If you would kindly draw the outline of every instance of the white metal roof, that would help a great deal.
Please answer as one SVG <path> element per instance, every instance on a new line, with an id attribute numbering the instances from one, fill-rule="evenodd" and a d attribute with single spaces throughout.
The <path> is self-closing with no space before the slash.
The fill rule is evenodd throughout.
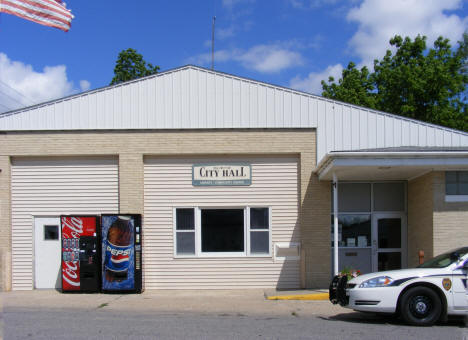
<path id="1" fill-rule="evenodd" d="M 386 151 L 378 149 L 375 151 L 344 151 L 332 152 L 324 156 L 314 171 L 318 174 L 320 180 L 331 180 L 335 174 L 339 180 L 411 180 L 432 171 L 464 171 L 468 170 L 468 150 L 465 149 L 455 150 L 446 150 L 438 149 L 421 151 L 415 150 L 388 150 Z"/>
<path id="2" fill-rule="evenodd" d="M 150 129 L 203 129 L 262 128 L 317 128 L 317 163 L 329 152 L 334 151 L 410 146 L 421 147 L 453 147 L 468 146 L 468 134 L 463 132 L 331 100 L 302 92 L 234 76 L 190 65 L 136 80 L 87 92 L 0 115 L 0 131 L 77 130 Z"/>

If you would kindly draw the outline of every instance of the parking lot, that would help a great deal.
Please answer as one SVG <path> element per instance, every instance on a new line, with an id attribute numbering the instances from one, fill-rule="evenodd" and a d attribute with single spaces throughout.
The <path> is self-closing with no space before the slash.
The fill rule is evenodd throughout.
<path id="1" fill-rule="evenodd" d="M 37 291 L 2 293 L 3 314 L 2 312 L 3 334 L 4 339 L 118 339 L 131 337 L 137 339 L 245 339 L 253 338 L 270 339 L 374 339 L 379 336 L 388 339 L 407 339 L 411 338 L 438 339 L 468 339 L 468 334 L 464 319 L 452 319 L 446 324 L 441 324 L 428 328 L 408 327 L 397 319 L 354 312 L 332 305 L 327 301 L 267 301 L 263 290 L 197 291 L 147 291 L 140 295 L 74 294 L 62 294 L 54 290 Z"/>

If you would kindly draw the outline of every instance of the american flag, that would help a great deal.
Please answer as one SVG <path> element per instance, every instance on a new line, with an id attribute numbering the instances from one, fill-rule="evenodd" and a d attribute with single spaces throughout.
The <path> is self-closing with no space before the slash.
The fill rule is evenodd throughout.
<path id="1" fill-rule="evenodd" d="M 0 12 L 11 14 L 43 25 L 57 28 L 67 32 L 70 28 L 73 16 L 70 10 L 67 9 L 65 3 L 60 0 L 0 0 Z"/>

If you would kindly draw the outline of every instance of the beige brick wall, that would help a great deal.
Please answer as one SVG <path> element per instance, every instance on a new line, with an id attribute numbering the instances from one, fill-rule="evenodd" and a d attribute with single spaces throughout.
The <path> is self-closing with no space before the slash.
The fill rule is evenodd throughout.
<path id="1" fill-rule="evenodd" d="M 434 256 L 454 248 L 468 245 L 468 202 L 445 202 L 445 172 L 433 172 L 434 198 Z"/>
<path id="2" fill-rule="evenodd" d="M 306 274 L 302 281 L 309 287 L 324 287 L 328 285 L 330 274 L 330 234 L 329 230 L 330 202 L 329 182 L 319 183 L 317 177 L 311 173 L 316 163 L 316 138 L 315 131 L 310 129 L 291 129 L 271 130 L 260 129 L 256 130 L 192 130 L 150 131 L 52 132 L 10 133 L 0 135 L 0 162 L 9 162 L 8 156 L 58 156 L 119 155 L 119 186 L 120 208 L 121 213 L 130 212 L 143 213 L 143 155 L 191 155 L 212 154 L 216 155 L 243 154 L 295 154 L 300 156 L 300 214 L 298 224 L 300 228 L 306 255 L 304 265 Z M 0 174 L 0 199 L 6 207 L 6 213 L 0 217 L 2 222 L 0 232 L 4 235 L 9 235 L 10 226 L 9 205 L 9 172 Z M 11 236 L 1 240 L 1 249 L 11 249 Z M 2 184 L 5 179 L 8 190 L 3 190 Z M 4 273 L 10 269 L 3 268 Z"/>
<path id="3" fill-rule="evenodd" d="M 330 253 L 331 235 L 330 230 L 331 184 L 329 181 L 319 182 L 317 176 L 312 176 L 307 184 L 306 195 L 303 202 L 303 209 L 307 210 L 304 215 L 303 220 L 304 225 L 309 226 L 308 228 L 302 228 L 302 241 L 306 257 L 305 269 L 306 287 L 311 288 L 327 288 L 329 284 L 331 275 L 331 251 Z"/>
<path id="4" fill-rule="evenodd" d="M 143 214 L 144 199 L 143 195 L 144 175 L 143 155 L 140 153 L 121 153 L 119 156 L 119 211 L 122 213 L 138 213 Z"/>
<path id="5" fill-rule="evenodd" d="M 425 254 L 426 259 L 433 257 L 433 173 L 430 173 L 408 182 L 408 266 L 413 267 L 419 264 L 419 258 L 418 254 L 419 250 L 423 250 Z"/>
<path id="6" fill-rule="evenodd" d="M 418 264 L 418 258 L 417 254 L 420 249 L 425 251 L 425 260 L 451 249 L 468 245 L 468 202 L 445 202 L 445 172 L 432 172 L 408 183 L 408 266 L 414 266 Z"/>
<path id="7" fill-rule="evenodd" d="M 11 274 L 11 232 L 10 223 L 11 219 L 10 214 L 10 158 L 4 155 L 0 155 L 0 269 L 0 291 L 10 290 Z"/>

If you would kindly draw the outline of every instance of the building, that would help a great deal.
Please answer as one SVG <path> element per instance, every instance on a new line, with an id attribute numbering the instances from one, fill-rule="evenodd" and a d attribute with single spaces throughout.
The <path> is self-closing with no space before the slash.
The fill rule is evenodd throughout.
<path id="1" fill-rule="evenodd" d="M 118 85 L 99 89 L 0 115 L 0 175 L 1 281 L 3 290 L 27 290 L 42 286 L 38 281 L 49 277 L 49 285 L 59 284 L 59 267 L 55 264 L 57 236 L 53 229 L 60 214 L 142 213 L 143 218 L 143 274 L 145 289 L 276 287 L 280 288 L 327 287 L 333 272 L 334 211 L 338 211 L 336 224 L 340 268 L 349 266 L 366 271 L 411 266 L 418 263 L 420 249 L 429 257 L 451 248 L 468 244 L 468 134 L 450 129 L 334 101 L 297 91 L 192 66 L 187 66 Z M 331 188 L 334 176 L 338 185 Z"/>

